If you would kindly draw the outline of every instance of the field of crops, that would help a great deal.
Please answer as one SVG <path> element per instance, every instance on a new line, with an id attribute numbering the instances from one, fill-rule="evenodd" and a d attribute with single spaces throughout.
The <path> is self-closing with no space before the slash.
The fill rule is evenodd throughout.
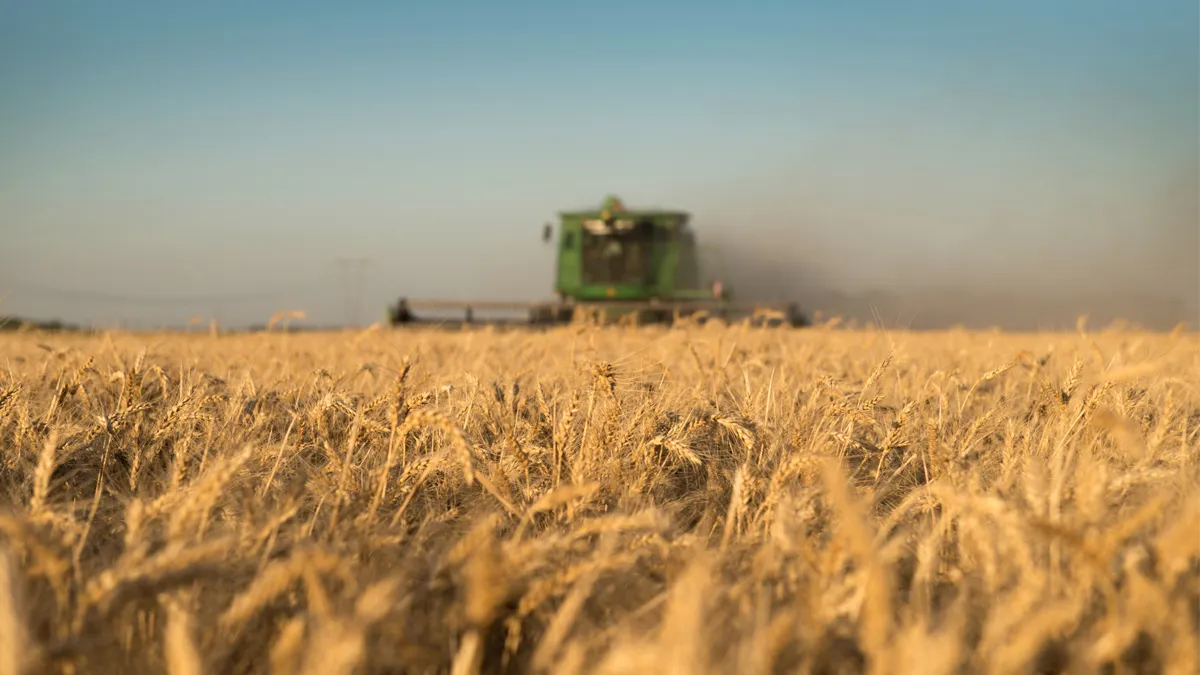
<path id="1" fill-rule="evenodd" d="M 405 330 L 339 334 L 137 335 L 8 334 L 0 337 L 0 478 L 6 499 L 0 518 L 0 675 L 44 673 L 500 673 L 689 675 L 703 673 L 1194 673 L 1200 669 L 1200 345 L 1196 333 L 1150 334 L 1117 330 L 1055 334 L 693 328 L 564 328 L 546 332 Z"/>

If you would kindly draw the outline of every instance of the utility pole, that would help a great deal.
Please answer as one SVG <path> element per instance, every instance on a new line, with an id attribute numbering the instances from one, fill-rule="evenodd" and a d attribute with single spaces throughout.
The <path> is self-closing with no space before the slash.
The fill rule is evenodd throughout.
<path id="1" fill-rule="evenodd" d="M 351 328 L 361 328 L 361 303 L 364 290 L 366 269 L 370 261 L 366 258 L 347 258 L 343 257 L 338 260 L 341 273 L 346 327 Z"/>

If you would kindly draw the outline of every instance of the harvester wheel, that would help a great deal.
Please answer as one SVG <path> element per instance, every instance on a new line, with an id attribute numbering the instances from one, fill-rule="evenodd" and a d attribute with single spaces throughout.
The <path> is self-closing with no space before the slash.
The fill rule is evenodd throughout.
<path id="1" fill-rule="evenodd" d="M 401 324 L 411 322 L 414 318 L 408 306 L 407 298 L 399 298 L 397 302 L 393 307 L 389 308 L 389 319 L 392 324 Z"/>

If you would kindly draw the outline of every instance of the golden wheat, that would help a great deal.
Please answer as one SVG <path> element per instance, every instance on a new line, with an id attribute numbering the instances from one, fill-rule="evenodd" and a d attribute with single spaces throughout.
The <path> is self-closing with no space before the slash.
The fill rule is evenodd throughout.
<path id="1" fill-rule="evenodd" d="M 575 675 L 610 673 L 1192 673 L 1200 666 L 1200 338 L 1181 330 L 1163 336 L 1124 329 L 1066 334 L 914 333 L 840 330 L 836 319 L 801 332 L 683 321 L 673 328 L 586 324 L 540 332 L 473 329 L 244 334 L 100 335 L 17 333 L 2 336 L 6 367 L 0 371 L 0 466 L 9 500 L 0 520 L 0 673 L 559 673 Z M 269 328 L 302 314 L 280 313 Z"/>

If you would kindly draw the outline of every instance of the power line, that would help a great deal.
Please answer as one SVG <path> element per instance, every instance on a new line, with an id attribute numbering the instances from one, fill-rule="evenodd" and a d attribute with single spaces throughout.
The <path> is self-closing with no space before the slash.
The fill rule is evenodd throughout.
<path id="1" fill-rule="evenodd" d="M 361 306 L 364 292 L 366 271 L 370 261 L 366 258 L 352 258 L 344 257 L 337 260 L 341 271 L 346 326 L 354 328 L 361 327 Z"/>
<path id="2" fill-rule="evenodd" d="M 44 296 L 55 296 L 60 298 L 121 303 L 150 304 L 175 304 L 239 302 L 251 300 L 269 300 L 319 290 L 323 287 L 319 284 L 281 287 L 253 291 L 219 294 L 150 294 L 120 293 L 91 289 L 72 289 L 35 283 L 6 281 L 0 283 L 0 290 Z"/>

